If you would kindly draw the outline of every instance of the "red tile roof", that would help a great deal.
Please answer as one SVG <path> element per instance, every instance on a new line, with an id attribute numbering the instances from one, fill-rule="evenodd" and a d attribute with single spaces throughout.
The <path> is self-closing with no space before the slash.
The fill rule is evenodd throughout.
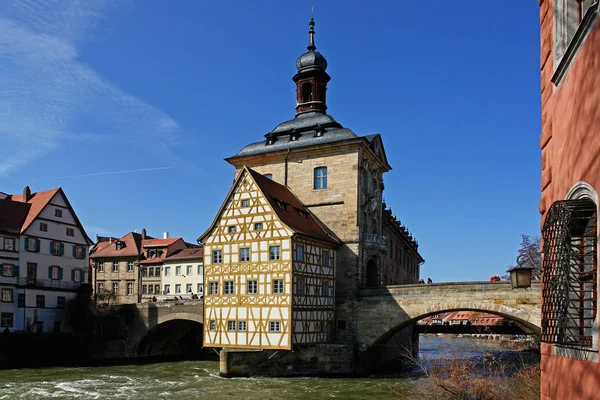
<path id="1" fill-rule="evenodd" d="M 151 247 L 163 247 L 168 246 L 176 242 L 182 238 L 169 238 L 167 239 L 154 239 L 144 240 L 142 245 L 144 248 Z"/>
<path id="2" fill-rule="evenodd" d="M 93 244 L 93 241 L 89 238 L 77 216 L 70 204 L 66 196 L 60 187 L 58 188 L 51 189 L 44 191 L 36 192 L 31 194 L 26 203 L 30 205 L 30 208 L 26 218 L 21 228 L 21 233 L 23 233 L 34 221 L 54 196 L 58 193 L 62 194 L 67 206 L 70 210 L 75 221 L 89 245 Z M 22 193 L 18 195 L 11 195 L 11 200 L 17 202 L 25 203 Z"/>
<path id="3" fill-rule="evenodd" d="M 166 258 L 165 261 L 175 260 L 192 259 L 202 259 L 204 254 L 204 247 L 199 248 L 183 249 L 177 251 Z"/>
<path id="4" fill-rule="evenodd" d="M 140 233 L 130 232 L 119 239 L 101 247 L 92 254 L 91 253 L 90 258 L 99 258 L 122 257 L 135 257 L 140 255 L 142 248 L 141 249 L 142 238 Z M 121 250 L 117 250 L 116 243 L 121 241 L 124 245 Z"/>
<path id="5" fill-rule="evenodd" d="M 318 222 L 311 212 L 308 210 L 289 188 L 274 181 L 249 168 L 245 167 L 255 181 L 271 205 L 273 209 L 281 221 L 296 233 L 331 243 L 339 244 L 339 241 L 325 228 L 324 224 Z M 281 203 L 283 203 L 284 208 L 280 207 Z"/>

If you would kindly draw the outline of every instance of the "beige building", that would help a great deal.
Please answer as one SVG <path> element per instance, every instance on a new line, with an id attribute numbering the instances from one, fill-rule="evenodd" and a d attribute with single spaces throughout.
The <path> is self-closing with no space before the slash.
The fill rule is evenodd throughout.
<path id="1" fill-rule="evenodd" d="M 181 238 L 170 238 L 156 239 L 147 235 L 144 228 L 141 233 L 131 232 L 120 238 L 104 238 L 95 245 L 90 255 L 95 293 L 108 292 L 113 294 L 117 303 L 125 304 L 141 302 L 152 298 L 155 294 L 157 289 L 160 294 L 161 282 L 161 270 L 163 260 L 173 252 L 189 247 Z"/>
<path id="2" fill-rule="evenodd" d="M 178 250 L 163 260 L 162 285 L 161 298 L 169 298 L 174 296 L 188 298 L 195 294 L 199 297 L 204 295 L 204 249 L 201 247 Z"/>

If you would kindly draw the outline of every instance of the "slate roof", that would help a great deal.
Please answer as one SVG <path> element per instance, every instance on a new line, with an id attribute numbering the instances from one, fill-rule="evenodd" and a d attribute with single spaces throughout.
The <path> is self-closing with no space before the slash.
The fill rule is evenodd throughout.
<path id="1" fill-rule="evenodd" d="M 238 157 L 258 154 L 280 150 L 284 150 L 340 141 L 359 138 L 356 134 L 348 128 L 343 128 L 332 116 L 319 112 L 313 111 L 298 115 L 294 119 L 281 123 L 265 136 L 273 138 L 275 140 L 273 144 L 267 144 L 267 140 L 262 141 L 249 144 L 240 150 L 234 157 Z M 297 140 L 290 140 L 290 136 L 293 132 L 296 136 Z M 320 131 L 320 135 L 315 134 Z"/>
<path id="2" fill-rule="evenodd" d="M 324 225 L 321 225 L 312 214 L 294 194 L 289 188 L 274 181 L 247 167 L 246 168 L 269 202 L 274 211 L 282 222 L 296 233 L 338 245 L 341 244 L 333 235 L 327 231 Z M 285 209 L 280 206 L 280 203 L 284 203 Z"/>

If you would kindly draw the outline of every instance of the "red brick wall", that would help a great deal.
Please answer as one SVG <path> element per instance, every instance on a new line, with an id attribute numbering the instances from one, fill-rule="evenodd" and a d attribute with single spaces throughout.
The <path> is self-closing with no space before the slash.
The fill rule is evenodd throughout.
<path id="1" fill-rule="evenodd" d="M 542 165 L 542 194 L 539 206 L 543 224 L 546 214 L 553 202 L 565 199 L 568 192 L 578 181 L 585 181 L 600 193 L 600 108 L 598 104 L 600 97 L 600 20 L 596 23 L 574 59 L 558 88 L 550 81 L 554 72 L 553 47 L 553 0 L 539 0 L 540 8 L 541 70 L 542 131 L 541 135 Z M 554 355 L 553 345 L 542 344 L 542 399 L 571 400 L 600 398 L 600 366 L 597 362 L 583 361 Z"/>

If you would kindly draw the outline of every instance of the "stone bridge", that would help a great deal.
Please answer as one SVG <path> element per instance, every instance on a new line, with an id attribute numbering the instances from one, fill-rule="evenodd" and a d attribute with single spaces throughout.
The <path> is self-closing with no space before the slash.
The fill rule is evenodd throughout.
<path id="1" fill-rule="evenodd" d="M 126 344 L 126 353 L 131 357 L 139 356 L 143 352 L 141 348 L 142 341 L 159 328 L 169 327 L 169 335 L 158 335 L 173 341 L 177 340 L 177 335 L 183 335 L 188 331 L 190 327 L 199 324 L 203 324 L 203 314 L 204 306 L 202 300 L 186 300 L 182 301 L 164 302 L 134 304 L 120 306 L 124 309 L 129 309 L 127 314 L 131 316 L 126 324 L 128 333 Z M 160 336 L 157 340 L 163 340 Z"/>
<path id="2" fill-rule="evenodd" d="M 364 352 L 378 345 L 384 344 L 393 336 L 404 328 L 428 316 L 447 311 L 480 311 L 495 314 L 513 320 L 532 332 L 541 332 L 541 287 L 539 282 L 533 282 L 531 289 L 512 289 L 511 282 L 501 281 L 499 282 L 461 282 L 388 286 L 384 288 L 361 290 L 357 299 L 358 311 L 356 340 L 359 352 Z"/>

